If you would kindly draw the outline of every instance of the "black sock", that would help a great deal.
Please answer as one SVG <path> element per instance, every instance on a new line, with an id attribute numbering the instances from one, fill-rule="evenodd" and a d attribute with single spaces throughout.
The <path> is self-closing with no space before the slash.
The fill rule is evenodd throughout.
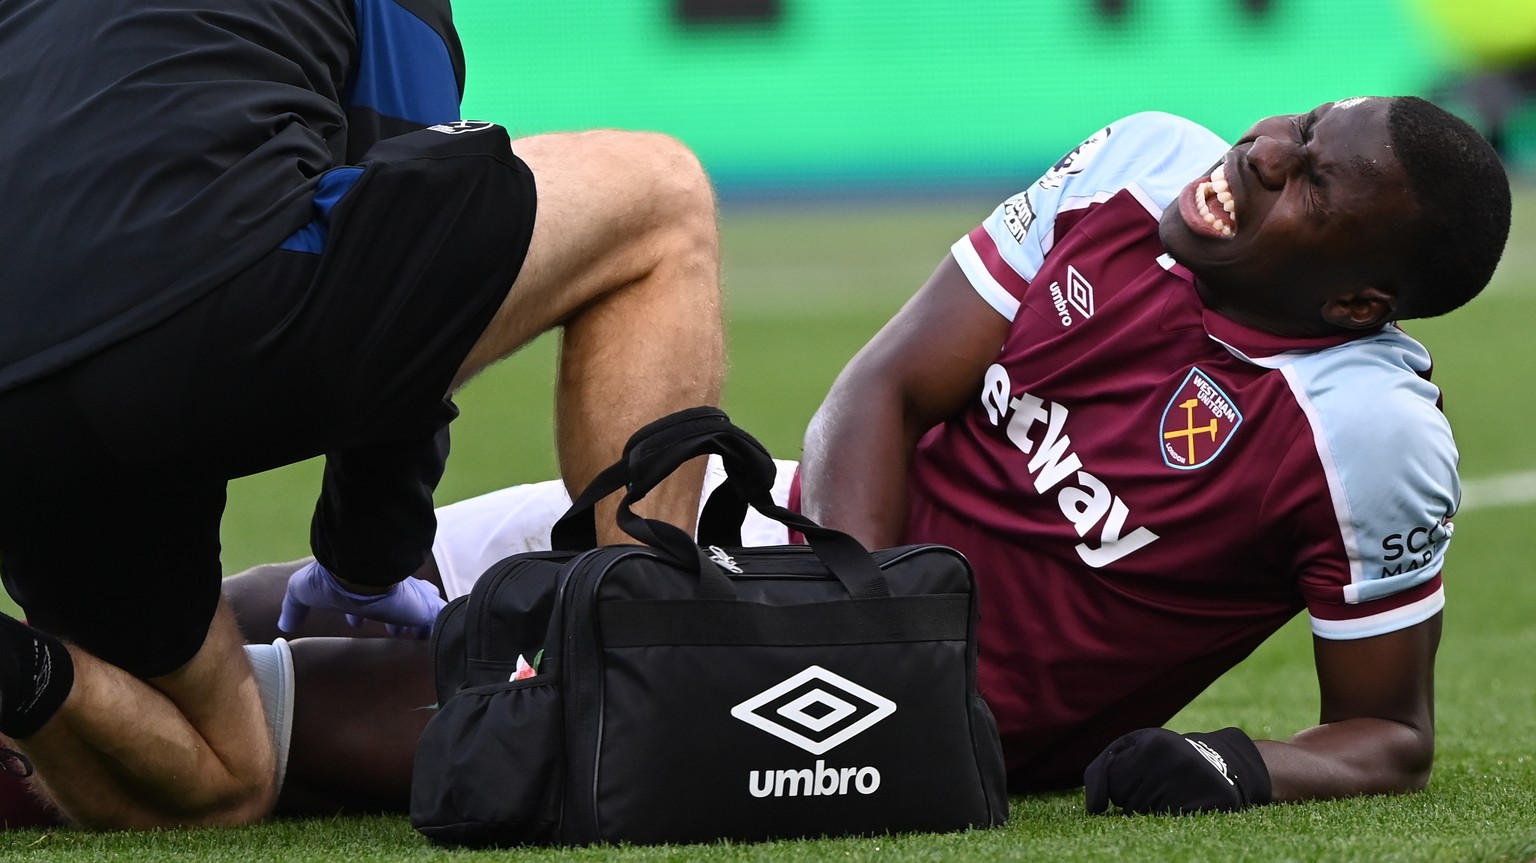
<path id="1" fill-rule="evenodd" d="M 4 615 L 0 615 L 0 732 L 12 738 L 25 738 L 34 733 L 54 715 L 70 692 L 74 681 L 73 661 L 63 643 L 54 637 Z"/>

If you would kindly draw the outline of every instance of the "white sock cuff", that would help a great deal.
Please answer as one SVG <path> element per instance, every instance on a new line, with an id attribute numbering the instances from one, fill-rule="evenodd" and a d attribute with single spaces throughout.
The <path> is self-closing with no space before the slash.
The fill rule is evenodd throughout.
<path id="1" fill-rule="evenodd" d="M 285 776 L 292 732 L 294 691 L 294 671 L 291 650 L 286 640 L 279 638 L 270 644 L 247 644 L 245 649 L 256 678 L 276 756 L 276 788 L 281 791 Z"/>

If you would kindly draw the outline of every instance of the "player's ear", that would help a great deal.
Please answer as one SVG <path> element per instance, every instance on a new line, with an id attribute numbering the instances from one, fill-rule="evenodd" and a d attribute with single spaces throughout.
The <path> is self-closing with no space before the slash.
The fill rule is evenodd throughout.
<path id="1" fill-rule="evenodd" d="M 1364 329 L 1373 328 L 1395 319 L 1397 308 L 1397 299 L 1392 293 L 1374 286 L 1363 286 L 1335 297 L 1325 302 L 1321 314 L 1328 323 L 1343 329 Z"/>

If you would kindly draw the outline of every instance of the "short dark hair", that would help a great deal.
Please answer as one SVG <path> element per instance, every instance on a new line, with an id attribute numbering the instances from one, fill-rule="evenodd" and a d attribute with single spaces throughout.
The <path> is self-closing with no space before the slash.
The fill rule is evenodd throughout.
<path id="1" fill-rule="evenodd" d="M 1422 318 L 1443 314 L 1463 305 L 1477 295 L 1490 280 L 1506 245 L 1511 219 L 1511 186 L 1499 155 L 1479 131 L 1460 118 L 1421 97 L 1395 97 L 1389 106 L 1388 127 L 1392 148 L 1410 180 L 1411 191 L 1420 210 L 1414 245 L 1413 279 L 1399 297 L 1399 318 Z"/>

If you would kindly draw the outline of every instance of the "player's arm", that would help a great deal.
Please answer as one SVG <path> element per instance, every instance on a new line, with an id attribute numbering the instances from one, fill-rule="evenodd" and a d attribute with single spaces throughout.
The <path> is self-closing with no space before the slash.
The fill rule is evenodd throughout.
<path id="1" fill-rule="evenodd" d="M 1231 811 L 1262 803 L 1417 791 L 1427 785 L 1433 760 L 1433 663 L 1441 632 L 1440 613 L 1423 622 L 1391 633 L 1355 640 L 1315 639 L 1315 658 L 1321 694 L 1320 723 L 1283 741 L 1254 740 L 1235 726 L 1208 733 L 1181 734 L 1162 728 L 1141 729 L 1119 737 L 1088 766 L 1084 778 L 1087 809 L 1097 814 L 1113 807 L 1127 812 L 1180 814 L 1205 811 Z"/>
<path id="2" fill-rule="evenodd" d="M 1271 776 L 1275 801 L 1417 791 L 1425 787 L 1430 777 L 1434 750 L 1433 671 L 1443 621 L 1440 613 L 1418 624 L 1392 633 L 1356 640 L 1313 639 L 1320 692 L 1320 724 L 1282 741 L 1260 741 L 1258 745 Z"/>
<path id="3" fill-rule="evenodd" d="M 442 474 L 448 450 L 447 422 L 456 411 L 446 399 L 433 431 L 327 453 L 321 492 L 311 524 L 311 544 L 316 560 L 297 570 L 289 579 L 277 625 L 283 633 L 296 633 L 312 610 L 333 610 L 355 622 L 370 620 L 385 624 L 391 634 L 426 637 L 444 601 L 437 586 L 413 576 L 428 561 L 436 527 L 432 494 Z"/>
<path id="4" fill-rule="evenodd" d="M 986 368 L 995 360 L 1008 332 L 1009 322 L 980 297 L 951 255 L 946 257 L 929 280 L 844 368 L 814 417 L 807 432 L 801 470 L 803 511 L 820 522 L 849 532 L 871 547 L 887 547 L 901 541 L 906 516 L 906 476 L 909 458 L 920 436 L 929 428 L 958 412 L 979 390 Z"/>

